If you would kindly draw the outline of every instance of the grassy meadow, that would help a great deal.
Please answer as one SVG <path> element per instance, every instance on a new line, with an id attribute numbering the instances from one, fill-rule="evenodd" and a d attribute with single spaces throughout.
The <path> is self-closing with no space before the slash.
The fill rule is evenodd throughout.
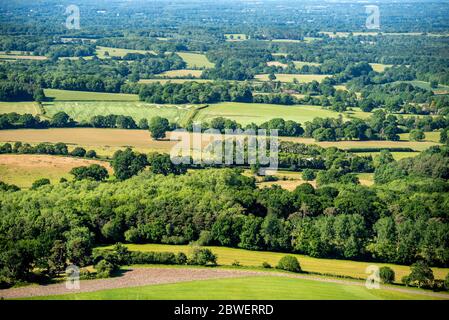
<path id="1" fill-rule="evenodd" d="M 330 75 L 312 74 L 275 74 L 276 78 L 277 78 L 276 81 L 278 81 L 286 83 L 293 82 L 295 78 L 296 79 L 301 83 L 306 83 L 314 81 L 322 82 L 320 81 L 324 80 L 326 77 L 330 77 Z M 260 74 L 255 76 L 255 79 L 261 81 L 269 81 L 268 74 Z"/>
<path id="2" fill-rule="evenodd" d="M 38 104 L 35 102 L 29 101 L 31 102 L 0 102 L 0 114 L 12 113 L 13 112 L 20 114 L 26 114 L 26 113 L 34 115 L 41 113 Z"/>
<path id="3" fill-rule="evenodd" d="M 187 67 L 190 69 L 202 69 L 213 68 L 214 64 L 208 60 L 205 54 L 196 53 L 188 52 L 175 52 L 187 63 Z"/>
<path id="4" fill-rule="evenodd" d="M 96 54 L 100 59 L 104 59 L 110 57 L 119 57 L 123 58 L 126 54 L 131 53 L 138 53 L 143 54 L 147 53 L 156 54 L 154 51 L 148 50 L 136 50 L 117 48 L 109 47 L 97 46 L 96 53 Z M 110 55 L 108 56 L 106 55 L 106 51 Z"/>
<path id="5" fill-rule="evenodd" d="M 82 91 L 60 90 L 56 89 L 44 89 L 45 96 L 50 100 L 55 101 L 139 101 L 138 95 L 131 94 L 113 93 L 92 92 Z"/>
<path id="6" fill-rule="evenodd" d="M 294 278 L 274 276 L 253 276 L 240 278 L 205 280 L 127 288 L 113 289 L 100 291 L 34 298 L 40 300 L 162 300 L 228 300 L 232 299 L 241 300 L 310 300 L 314 299 L 323 300 L 399 300 L 426 299 L 436 299 L 429 296 L 382 289 L 376 290 L 369 290 L 365 286 L 351 285 Z"/>
<path id="7" fill-rule="evenodd" d="M 170 78 L 176 78 L 180 77 L 191 78 L 200 78 L 203 72 L 202 70 L 182 69 L 178 70 L 172 70 L 161 73 L 159 76 Z"/>
<path id="8" fill-rule="evenodd" d="M 323 274 L 330 274 L 340 276 L 345 276 L 355 278 L 365 279 L 368 275 L 364 272 L 369 265 L 388 266 L 392 268 L 396 274 L 396 281 L 400 283 L 401 277 L 410 273 L 410 268 L 406 266 L 390 264 L 344 260 L 314 258 L 303 255 L 295 254 L 300 263 L 301 267 L 304 271 Z M 256 267 L 261 267 L 263 262 L 267 262 L 272 266 L 276 266 L 279 260 L 286 255 L 285 253 L 261 251 L 251 251 L 247 250 L 223 247 L 206 247 L 213 251 L 218 257 L 217 261 L 219 265 L 225 265 L 229 266 L 238 261 L 241 266 Z M 172 252 L 183 252 L 187 254 L 192 250 L 193 246 L 183 245 L 143 244 L 128 244 L 126 245 L 131 251 Z M 449 272 L 449 268 L 432 268 L 436 279 L 444 279 Z"/>
<path id="9" fill-rule="evenodd" d="M 93 164 L 99 164 L 109 169 L 110 173 L 113 173 L 108 162 L 69 157 L 42 155 L 0 155 L 0 177 L 3 182 L 16 185 L 21 188 L 27 188 L 31 187 L 32 183 L 37 180 L 42 178 L 46 178 L 50 179 L 51 183 L 58 183 L 61 178 L 71 179 L 72 177 L 69 173 L 72 168 L 81 166 L 85 166 Z"/>
<path id="10" fill-rule="evenodd" d="M 222 102 L 224 103 L 212 104 L 208 108 L 201 110 L 197 116 L 196 120 L 210 121 L 212 119 L 218 117 L 224 117 L 232 119 L 243 125 L 253 122 L 257 124 L 260 124 L 274 118 L 282 118 L 285 120 L 293 120 L 302 123 L 307 121 L 311 121 L 316 117 L 330 117 L 337 118 L 340 113 L 324 109 L 318 106 L 311 106 L 303 105 L 291 106 L 268 104 L 246 103 Z"/>
<path id="11" fill-rule="evenodd" d="M 171 122 L 183 123 L 189 112 L 195 106 L 185 105 L 178 106 L 172 105 L 155 105 L 137 101 L 133 102 L 129 101 L 118 102 L 98 101 L 61 101 L 48 104 L 43 104 L 46 114 L 51 117 L 56 113 L 61 111 L 65 112 L 70 116 L 77 121 L 89 121 L 93 116 L 100 115 L 106 115 L 113 114 L 118 115 L 131 116 L 136 122 L 143 118 L 150 119 L 156 116 L 160 116 L 166 118 Z"/>
<path id="12" fill-rule="evenodd" d="M 193 78 L 189 79 L 141 79 L 140 78 L 139 83 L 143 84 L 147 84 L 158 83 L 164 84 L 168 83 L 168 82 L 181 84 L 187 82 L 195 82 L 202 83 L 213 82 L 213 80 L 206 79 L 202 79 Z"/>

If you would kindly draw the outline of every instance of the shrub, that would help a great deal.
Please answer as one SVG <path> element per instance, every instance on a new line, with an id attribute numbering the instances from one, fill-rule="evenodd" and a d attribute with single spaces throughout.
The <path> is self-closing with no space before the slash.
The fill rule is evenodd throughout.
<path id="1" fill-rule="evenodd" d="M 411 284 L 416 284 L 419 288 L 424 287 L 431 287 L 432 284 L 434 280 L 434 277 L 433 272 L 427 264 L 423 261 L 418 261 L 411 266 L 411 274 L 409 275 L 409 279 Z"/>
<path id="2" fill-rule="evenodd" d="M 175 254 L 171 252 L 131 252 L 130 257 L 130 264 L 163 264 L 172 265 L 177 264 L 177 258 Z"/>
<path id="3" fill-rule="evenodd" d="M 314 171 L 310 169 L 304 169 L 304 171 L 302 173 L 302 179 L 306 181 L 311 181 L 315 179 L 316 177 L 316 175 Z"/>
<path id="4" fill-rule="evenodd" d="M 97 277 L 100 278 L 105 278 L 110 277 L 113 272 L 117 270 L 117 267 L 115 266 L 110 262 L 106 260 L 101 260 L 101 261 L 94 266 L 94 267 L 97 272 Z"/>
<path id="5" fill-rule="evenodd" d="M 301 268 L 299 263 L 296 257 L 292 256 L 284 256 L 278 263 L 277 268 L 283 270 L 284 270 L 292 272 L 297 272 L 297 273 L 301 272 Z"/>
<path id="6" fill-rule="evenodd" d="M 387 284 L 393 283 L 395 279 L 395 272 L 390 268 L 385 266 L 380 268 L 380 278 L 382 283 Z"/>
<path id="7" fill-rule="evenodd" d="M 84 148 L 80 147 L 77 147 L 71 151 L 70 154 L 71 156 L 78 157 L 84 157 L 86 154 L 86 150 Z"/>
<path id="8" fill-rule="evenodd" d="M 42 178 L 44 179 L 39 179 L 33 182 L 32 186 L 31 187 L 32 190 L 35 190 L 42 186 L 47 185 L 51 184 L 50 183 L 50 180 L 46 178 Z"/>
<path id="9" fill-rule="evenodd" d="M 193 251 L 192 255 L 189 260 L 189 264 L 194 265 L 206 265 L 210 264 L 212 265 L 216 265 L 216 261 L 217 259 L 216 255 L 213 254 L 211 250 L 207 249 L 195 248 Z"/>
<path id="10" fill-rule="evenodd" d="M 188 260 L 186 255 L 182 252 L 181 252 L 177 254 L 175 260 L 176 260 L 176 264 L 181 265 L 182 265 L 186 264 Z"/>
<path id="11" fill-rule="evenodd" d="M 204 231 L 201 231 L 199 238 L 197 241 L 197 244 L 200 246 L 206 246 L 211 243 L 211 242 L 213 238 L 211 232 L 206 230 L 202 230 Z"/>
<path id="12" fill-rule="evenodd" d="M 232 266 L 238 267 L 241 266 L 240 262 L 238 260 L 234 260 L 232 264 Z"/>
<path id="13" fill-rule="evenodd" d="M 409 286 L 411 283 L 410 276 L 408 275 L 404 276 L 401 279 L 401 281 L 404 285 Z"/>
<path id="14" fill-rule="evenodd" d="M 267 262 L 263 262 L 262 265 L 263 268 L 267 268 L 268 269 L 273 267 Z"/>
<path id="15" fill-rule="evenodd" d="M 85 157 L 88 158 L 96 158 L 97 156 L 96 151 L 92 150 L 90 150 L 86 152 Z"/>

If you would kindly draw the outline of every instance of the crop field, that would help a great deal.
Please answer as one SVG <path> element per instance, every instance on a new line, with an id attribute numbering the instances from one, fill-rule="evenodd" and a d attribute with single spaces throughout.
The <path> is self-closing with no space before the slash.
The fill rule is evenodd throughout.
<path id="1" fill-rule="evenodd" d="M 385 70 L 386 69 L 391 67 L 394 65 L 388 64 L 371 63 L 370 64 L 374 71 L 379 72 L 384 72 Z"/>
<path id="2" fill-rule="evenodd" d="M 45 89 L 44 92 L 46 97 L 51 100 L 56 101 L 139 101 L 138 95 L 131 94 L 94 92 L 80 91 L 61 90 L 55 89 Z"/>
<path id="3" fill-rule="evenodd" d="M 226 39 L 226 40 L 231 42 L 234 41 L 244 41 L 249 39 L 247 35 L 245 34 L 226 34 L 224 35 Z"/>
<path id="4" fill-rule="evenodd" d="M 416 156 L 421 152 L 391 152 L 392 155 L 395 160 L 398 161 L 405 158 L 411 158 Z M 379 155 L 381 153 L 379 152 L 368 152 L 364 153 L 354 153 L 360 156 L 370 156 L 374 157 Z"/>
<path id="5" fill-rule="evenodd" d="M 337 118 L 339 113 L 321 108 L 317 106 L 311 106 L 303 105 L 291 106 L 267 104 L 247 103 L 241 103 L 225 102 L 211 105 L 207 108 L 201 110 L 196 119 L 197 120 L 209 121 L 214 118 L 219 117 L 224 117 L 232 119 L 243 125 L 253 122 L 257 124 L 260 124 L 274 118 L 282 118 L 285 120 L 293 120 L 302 123 L 313 120 L 316 117 L 328 117 Z"/>
<path id="6" fill-rule="evenodd" d="M 301 83 L 306 83 L 310 82 L 315 81 L 321 82 L 323 80 L 327 77 L 330 77 L 330 75 L 308 74 L 275 74 L 276 78 L 277 78 L 276 81 L 285 82 L 283 83 L 293 82 L 295 78 L 296 79 Z M 255 79 L 261 81 L 269 81 L 268 74 L 261 74 L 255 76 Z"/>
<path id="7" fill-rule="evenodd" d="M 189 112 L 195 106 L 185 105 L 180 106 L 168 105 L 156 105 L 135 101 L 111 102 L 105 101 L 58 101 L 56 102 L 43 104 L 46 114 L 50 117 L 56 113 L 61 111 L 65 112 L 75 120 L 78 121 L 89 121 L 94 115 L 106 115 L 113 114 L 118 115 L 131 116 L 136 122 L 143 118 L 150 119 L 156 116 L 160 116 L 168 119 L 168 121 L 182 123 Z"/>
<path id="8" fill-rule="evenodd" d="M 19 186 L 21 188 L 29 188 L 36 179 L 46 178 L 50 179 L 51 183 L 57 183 L 63 177 L 69 180 L 73 177 L 69 173 L 72 168 L 82 166 L 87 166 L 93 164 L 99 164 L 107 168 L 112 173 L 111 168 L 108 162 L 69 157 L 42 155 L 0 155 L 0 173 L 1 181 Z"/>
<path id="9" fill-rule="evenodd" d="M 295 67 L 299 69 L 302 68 L 302 67 L 307 65 L 308 66 L 319 66 L 322 64 L 318 63 L 311 62 L 299 61 L 294 61 L 294 63 Z"/>
<path id="10" fill-rule="evenodd" d="M 0 114 L 12 113 L 13 112 L 20 114 L 24 114 L 26 113 L 35 115 L 40 113 L 39 107 L 37 103 L 35 102 L 0 102 Z"/>
<path id="11" fill-rule="evenodd" d="M 13 60 L 11 61 L 18 60 L 45 60 L 48 58 L 44 56 L 38 56 L 32 55 L 32 53 L 31 52 L 17 51 L 11 51 L 7 52 L 3 51 L 0 51 L 0 60 Z"/>
<path id="12" fill-rule="evenodd" d="M 410 267 L 399 265 L 345 260 L 327 259 L 314 258 L 304 255 L 294 254 L 298 259 L 303 270 L 308 272 L 353 277 L 353 278 L 366 279 L 367 275 L 365 271 L 369 265 L 388 266 L 392 268 L 396 274 L 396 279 L 399 283 L 402 277 L 410 273 Z M 218 257 L 217 264 L 231 266 L 235 261 L 239 262 L 241 266 L 256 267 L 260 267 L 263 262 L 267 262 L 272 266 L 276 266 L 279 260 L 287 254 L 278 252 L 254 251 L 223 247 L 205 247 L 212 250 Z M 173 245 L 151 244 L 127 244 L 126 246 L 133 251 L 174 252 L 183 252 L 187 254 L 194 248 L 188 245 Z M 432 268 L 436 279 L 444 279 L 449 272 L 449 268 Z"/>
<path id="13" fill-rule="evenodd" d="M 202 69 L 213 68 L 214 64 L 210 62 L 207 58 L 205 54 L 194 53 L 188 52 L 175 52 L 187 63 L 187 67 L 190 69 Z"/>
<path id="14" fill-rule="evenodd" d="M 185 77 L 188 78 L 200 78 L 203 72 L 202 70 L 180 69 L 181 70 L 173 70 L 167 71 L 158 75 L 169 78 Z"/>
<path id="15" fill-rule="evenodd" d="M 416 81 L 401 81 L 404 82 L 409 83 L 413 85 L 424 89 L 433 91 L 436 94 L 448 94 L 449 92 L 449 86 L 439 84 L 437 88 L 431 88 L 429 82 L 414 80 Z"/>
<path id="16" fill-rule="evenodd" d="M 131 53 L 139 53 L 143 54 L 147 53 L 156 54 L 154 51 L 148 50 L 135 50 L 118 48 L 106 47 L 101 46 L 97 46 L 96 55 L 101 59 L 109 58 L 106 56 L 106 52 L 108 52 L 110 58 L 111 57 L 124 57 L 126 54 Z"/>
<path id="17" fill-rule="evenodd" d="M 425 140 L 423 141 L 439 143 L 440 141 L 440 137 L 441 133 L 438 131 L 435 131 L 431 132 L 425 132 Z M 410 141 L 409 138 L 409 133 L 402 133 L 404 134 L 399 134 L 400 138 L 405 141 Z"/>
<path id="18" fill-rule="evenodd" d="M 422 151 L 430 147 L 439 144 L 434 142 L 421 142 L 399 141 L 385 141 L 381 140 L 359 141 L 347 141 L 325 142 L 317 142 L 311 138 L 282 137 L 280 139 L 282 140 L 308 144 L 315 144 L 321 146 L 325 148 L 332 147 L 336 147 L 341 149 L 364 148 L 410 148 L 416 151 Z"/>
<path id="19" fill-rule="evenodd" d="M 147 84 L 158 83 L 165 84 L 169 82 L 172 83 L 177 83 L 181 84 L 187 82 L 193 82 L 204 83 L 211 82 L 214 80 L 206 79 L 199 79 L 193 78 L 191 79 L 143 79 L 139 80 L 139 83 L 143 84 Z"/>
<path id="20" fill-rule="evenodd" d="M 239 278 L 204 280 L 126 288 L 113 289 L 91 292 L 42 297 L 35 299 L 62 300 L 157 300 L 163 299 L 168 300 L 245 300 L 309 300 L 313 299 L 326 300 L 399 300 L 426 299 L 436 299 L 430 296 L 415 294 L 383 289 L 375 290 L 369 290 L 365 286 L 326 282 L 286 277 L 272 276 L 252 276 Z"/>
<path id="21" fill-rule="evenodd" d="M 272 66 L 286 68 L 288 67 L 288 65 L 277 61 L 271 61 L 267 62 L 268 67 L 269 66 Z"/>

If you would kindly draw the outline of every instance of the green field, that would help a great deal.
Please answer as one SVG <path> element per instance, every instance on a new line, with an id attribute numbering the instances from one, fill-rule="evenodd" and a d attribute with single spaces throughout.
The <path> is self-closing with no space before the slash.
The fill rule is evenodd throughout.
<path id="1" fill-rule="evenodd" d="M 213 80 L 205 79 L 199 79 L 193 78 L 191 79 L 143 79 L 139 80 L 139 83 L 143 84 L 147 84 L 158 83 L 165 84 L 169 82 L 172 83 L 176 83 L 181 84 L 187 82 L 195 82 L 202 83 L 213 82 Z"/>
<path id="2" fill-rule="evenodd" d="M 445 94 L 449 93 L 449 86 L 439 84 L 437 88 L 431 88 L 429 82 L 415 80 L 413 81 L 399 81 L 395 83 L 398 83 L 403 82 L 412 84 L 413 85 L 424 89 L 433 91 L 436 94 Z"/>
<path id="3" fill-rule="evenodd" d="M 270 276 L 255 276 L 241 278 L 210 280 L 194 281 L 170 284 L 155 285 L 107 290 L 93 292 L 42 297 L 36 297 L 35 300 L 178 300 L 229 300 L 233 299 L 240 300 L 309 300 L 313 299 L 324 300 L 400 300 L 423 299 L 433 299 L 425 295 L 400 292 L 386 289 L 370 290 L 364 286 L 350 285 L 284 277 Z"/>
<path id="4" fill-rule="evenodd" d="M 383 72 L 388 68 L 392 67 L 394 65 L 388 64 L 371 63 L 370 64 L 374 71 L 379 72 Z"/>
<path id="5" fill-rule="evenodd" d="M 180 106 L 168 105 L 155 105 L 137 101 L 125 101 L 121 102 L 117 101 L 55 101 L 57 102 L 43 104 L 46 114 L 51 117 L 56 113 L 61 111 L 65 112 L 75 120 L 78 121 L 87 121 L 96 115 L 106 115 L 113 114 L 118 115 L 131 116 L 136 122 L 143 118 L 150 119 L 156 116 L 160 116 L 168 119 L 169 121 L 174 122 L 183 123 L 189 112 L 195 106 L 185 105 Z"/>
<path id="6" fill-rule="evenodd" d="M 409 158 L 417 156 L 420 153 L 418 152 L 391 152 L 391 153 L 393 157 L 396 161 L 406 158 Z M 374 157 L 380 154 L 379 152 L 369 152 L 365 153 L 354 153 L 360 156 L 370 156 Z"/>
<path id="7" fill-rule="evenodd" d="M 426 141 L 438 143 L 440 142 L 440 137 L 441 133 L 438 131 L 435 131 L 431 132 L 425 132 L 425 140 L 423 141 Z M 401 140 L 407 141 L 411 141 L 409 139 L 409 133 L 405 133 L 403 134 L 399 134 Z"/>
<path id="8" fill-rule="evenodd" d="M 306 83 L 314 81 L 322 82 L 321 81 L 325 79 L 323 78 L 330 77 L 330 75 L 308 74 L 275 74 L 277 79 L 275 80 L 286 83 L 293 82 L 295 78 L 296 79 L 301 83 Z M 261 74 L 255 76 L 255 79 L 261 81 L 269 81 L 268 74 Z"/>
<path id="9" fill-rule="evenodd" d="M 187 63 L 187 67 L 190 69 L 202 69 L 213 68 L 214 64 L 209 61 L 206 56 L 207 55 L 197 53 L 185 52 L 175 52 Z"/>
<path id="10" fill-rule="evenodd" d="M 55 89 L 45 89 L 44 92 L 46 97 L 51 100 L 58 101 L 139 101 L 138 95 L 130 94 L 122 94 L 94 92 L 80 91 L 61 90 Z"/>
<path id="11" fill-rule="evenodd" d="M 0 180 L 7 183 L 16 185 L 21 188 L 30 188 L 33 182 L 39 179 L 46 178 L 50 179 L 51 183 L 58 183 L 61 178 L 71 179 L 72 177 L 69 173 L 72 168 L 82 166 L 86 166 L 92 164 L 99 164 L 108 168 L 109 168 L 109 163 L 100 161 L 69 157 L 42 155 L 18 155 L 4 154 L 0 156 Z"/>
<path id="12" fill-rule="evenodd" d="M 109 58 L 104 54 L 108 51 L 109 57 L 123 57 L 128 53 L 139 53 L 143 54 L 147 53 L 156 54 L 154 51 L 148 50 L 135 50 L 118 48 L 106 47 L 101 46 L 97 46 L 96 49 L 96 55 L 101 59 Z"/>
<path id="13" fill-rule="evenodd" d="M 247 35 L 245 34 L 226 34 L 224 35 L 227 41 L 244 41 L 249 39 Z"/>
<path id="14" fill-rule="evenodd" d="M 410 273 L 410 267 L 390 264 L 362 262 L 345 260 L 325 259 L 314 258 L 303 255 L 295 255 L 300 262 L 301 267 L 304 271 L 324 274 L 328 274 L 358 278 L 366 278 L 365 270 L 370 265 L 389 266 L 396 272 L 396 280 L 399 282 L 403 276 Z M 254 251 L 222 247 L 209 247 L 218 257 L 218 264 L 223 265 L 230 265 L 237 260 L 243 266 L 252 266 L 260 267 L 263 262 L 267 262 L 273 266 L 276 266 L 278 262 L 286 253 Z M 130 244 L 126 245 L 130 250 L 137 251 L 179 252 L 183 252 L 187 254 L 192 250 L 192 247 L 185 245 L 171 245 L 149 244 L 138 245 L 136 244 Z M 449 272 L 449 268 L 433 268 L 434 274 L 436 279 L 444 279 Z"/>
<path id="15" fill-rule="evenodd" d="M 172 70 L 164 72 L 158 75 L 159 76 L 161 76 L 169 78 L 175 78 L 179 77 L 192 78 L 200 78 L 203 72 L 202 70 L 180 69 L 181 70 L 179 70 Z"/>
<path id="16" fill-rule="evenodd" d="M 308 66 L 319 66 L 322 64 L 318 63 L 311 62 L 299 61 L 294 61 L 294 63 L 295 67 L 299 69 L 302 68 L 302 67 L 307 65 Z"/>
<path id="17" fill-rule="evenodd" d="M 205 109 L 201 110 L 196 119 L 199 120 L 209 121 L 213 118 L 220 117 L 224 117 L 232 119 L 243 125 L 253 122 L 257 124 L 260 124 L 274 118 L 282 118 L 285 120 L 293 120 L 302 123 L 313 120 L 316 117 L 330 117 L 337 118 L 339 113 L 332 111 L 323 109 L 317 106 L 309 106 L 305 105 L 289 106 L 268 104 L 244 103 L 222 102 L 224 103 L 214 104 Z"/>
<path id="18" fill-rule="evenodd" d="M 15 112 L 19 114 L 24 114 L 26 113 L 35 115 L 40 113 L 39 107 L 37 103 L 35 102 L 0 102 L 0 114 L 3 114 Z"/>

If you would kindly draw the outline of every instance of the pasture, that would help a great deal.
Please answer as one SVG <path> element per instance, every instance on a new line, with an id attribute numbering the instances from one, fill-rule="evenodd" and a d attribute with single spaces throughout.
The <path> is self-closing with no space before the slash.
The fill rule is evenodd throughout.
<path id="1" fill-rule="evenodd" d="M 249 37 L 245 34 L 224 34 L 224 36 L 226 39 L 226 41 L 231 41 L 229 42 L 238 41 L 245 41 L 249 39 Z"/>
<path id="2" fill-rule="evenodd" d="M 440 137 L 441 133 L 438 131 L 434 131 L 432 132 L 425 132 L 425 140 L 423 141 L 438 143 L 440 142 Z M 404 134 L 399 134 L 401 140 L 408 141 L 410 141 L 409 134 L 410 133 L 402 133 Z"/>
<path id="3" fill-rule="evenodd" d="M 370 63 L 370 65 L 374 71 L 379 72 L 379 73 L 383 72 L 388 68 L 392 67 L 394 65 L 388 64 L 372 63 Z"/>
<path id="4" fill-rule="evenodd" d="M 267 66 L 271 66 L 278 67 L 286 68 L 289 66 L 286 64 L 282 63 L 278 61 L 269 61 L 268 63 L 267 61 Z"/>
<path id="5" fill-rule="evenodd" d="M 181 69 L 179 70 L 172 70 L 164 72 L 158 75 L 163 77 L 170 78 L 190 78 L 188 79 L 195 78 L 200 78 L 202 75 L 203 71 L 201 70 Z"/>
<path id="6" fill-rule="evenodd" d="M 155 105 L 137 101 L 57 101 L 56 102 L 43 104 L 46 114 L 50 117 L 57 113 L 62 111 L 65 112 L 76 121 L 89 121 L 93 116 L 100 115 L 106 115 L 113 114 L 118 115 L 131 116 L 136 122 L 143 118 L 150 119 L 156 116 L 160 116 L 166 118 L 171 122 L 183 123 L 189 112 L 195 106 L 185 105 L 180 106 L 168 105 Z"/>
<path id="7" fill-rule="evenodd" d="M 316 117 L 328 117 L 337 118 L 340 113 L 320 108 L 322 107 L 315 106 L 299 105 L 291 106 L 268 104 L 246 103 L 223 102 L 221 103 L 211 105 L 207 108 L 201 110 L 195 120 L 209 121 L 214 118 L 219 117 L 224 117 L 232 119 L 243 125 L 253 122 L 257 124 L 260 124 L 274 118 L 282 118 L 285 120 L 293 120 L 302 123 L 307 121 L 311 121 Z"/>
<path id="8" fill-rule="evenodd" d="M 213 68 L 214 64 L 210 62 L 207 58 L 205 54 L 194 53 L 190 52 L 176 52 L 176 54 L 180 56 L 187 64 L 188 69 L 202 69 Z"/>
<path id="9" fill-rule="evenodd" d="M 118 57 L 123 58 L 126 54 L 131 53 L 137 53 L 144 54 L 148 53 L 153 54 L 157 54 L 153 51 L 149 50 L 138 50 L 126 49 L 109 47 L 97 46 L 96 49 L 96 54 L 98 58 L 103 59 L 111 57 Z"/>
<path id="10" fill-rule="evenodd" d="M 277 79 L 274 81 L 278 81 L 286 83 L 294 82 L 294 79 L 296 79 L 301 83 L 308 83 L 313 81 L 317 81 L 320 82 L 326 78 L 326 77 L 330 77 L 330 75 L 308 74 L 275 74 L 276 78 Z M 268 74 L 260 74 L 255 76 L 255 79 L 261 81 L 269 81 Z"/>
<path id="11" fill-rule="evenodd" d="M 323 300 L 400 300 L 423 299 L 433 299 L 429 296 L 383 289 L 375 290 L 370 290 L 363 286 L 295 278 L 285 276 L 251 276 L 238 278 L 201 280 L 186 282 L 104 290 L 100 291 L 68 294 L 56 296 L 39 297 L 33 298 L 40 300 L 159 300 L 268 300 L 310 300 L 314 299 Z"/>
<path id="12" fill-rule="evenodd" d="M 294 64 L 297 69 L 300 69 L 304 66 L 319 66 L 322 64 L 313 62 L 298 61 L 294 61 Z"/>
<path id="13" fill-rule="evenodd" d="M 432 91 L 436 94 L 448 94 L 449 92 L 449 86 L 447 85 L 443 85 L 439 84 L 436 88 L 431 88 L 430 83 L 428 82 L 416 80 L 414 81 L 400 81 L 412 84 L 414 86 L 419 87 L 423 89 Z"/>
<path id="14" fill-rule="evenodd" d="M 61 90 L 55 89 L 44 89 L 45 96 L 50 100 L 55 101 L 139 101 L 138 95 L 131 94 L 94 92 L 80 91 Z"/>
<path id="15" fill-rule="evenodd" d="M 79 158 L 44 155 L 0 155 L 0 181 L 19 186 L 21 188 L 27 188 L 31 187 L 32 183 L 37 180 L 42 178 L 46 178 L 50 179 L 51 183 L 58 183 L 61 178 L 71 179 L 72 177 L 69 173 L 72 168 L 82 166 L 87 166 L 93 164 L 99 164 L 107 168 L 112 173 L 111 167 L 108 162 Z"/>
<path id="16" fill-rule="evenodd" d="M 349 277 L 362 279 L 366 279 L 367 275 L 365 271 L 369 265 L 388 266 L 392 268 L 396 274 L 396 279 L 399 283 L 402 277 L 409 274 L 411 269 L 407 266 L 389 264 L 343 260 L 314 258 L 307 256 L 298 254 L 294 254 L 299 261 L 303 270 L 308 272 Z M 263 262 L 268 262 L 271 266 L 276 266 L 279 260 L 287 254 L 278 252 L 254 251 L 223 247 L 206 247 L 213 251 L 218 257 L 217 264 L 229 266 L 237 260 L 242 266 L 255 267 L 261 267 Z M 194 248 L 188 245 L 173 245 L 151 244 L 127 244 L 126 246 L 133 251 L 141 251 L 146 252 L 150 251 L 157 252 L 183 252 L 187 254 Z M 436 279 L 444 279 L 449 272 L 449 268 L 432 268 Z"/>
<path id="17" fill-rule="evenodd" d="M 192 78 L 190 79 L 141 79 L 140 78 L 139 83 L 143 84 L 147 84 L 158 83 L 165 84 L 169 82 L 172 83 L 176 83 L 181 84 L 187 82 L 195 82 L 202 83 L 213 82 L 213 80 L 205 79 L 200 79 Z"/>
<path id="18" fill-rule="evenodd" d="M 30 114 L 35 115 L 40 113 L 39 105 L 35 102 L 30 102 L 32 101 L 28 102 L 0 102 L 0 114 L 12 113 L 13 112 L 20 114 Z"/>
<path id="19" fill-rule="evenodd" d="M 11 61 L 18 60 L 45 60 L 48 58 L 44 56 L 37 56 L 32 54 L 32 52 L 22 51 L 11 51 L 7 52 L 3 51 L 0 51 L 0 60 L 13 60 Z"/>

